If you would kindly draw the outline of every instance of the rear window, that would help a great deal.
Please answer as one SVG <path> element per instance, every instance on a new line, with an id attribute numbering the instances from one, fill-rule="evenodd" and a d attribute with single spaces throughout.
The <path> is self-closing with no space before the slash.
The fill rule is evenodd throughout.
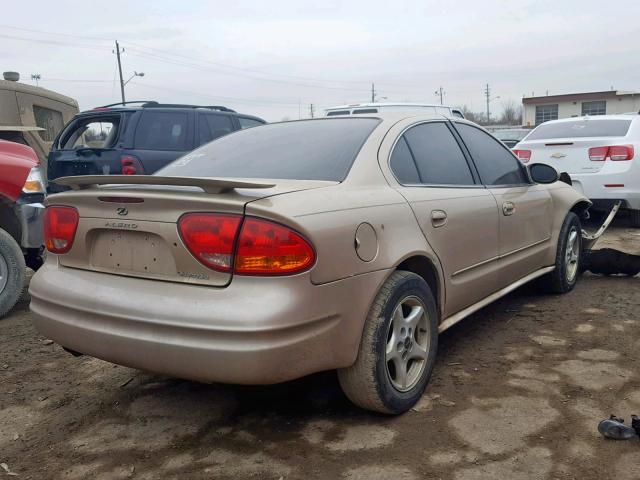
<path id="1" fill-rule="evenodd" d="M 155 112 L 145 111 L 137 127 L 135 135 L 135 148 L 145 150 L 158 150 L 181 151 L 187 150 L 188 136 L 187 137 L 188 125 L 188 114 L 179 112 Z"/>
<path id="2" fill-rule="evenodd" d="M 349 117 L 341 119 L 321 119 L 269 124 L 256 128 L 241 130 L 210 143 L 178 159 L 155 174 L 164 176 L 229 177 L 272 179 L 289 179 L 341 181 L 345 179 L 357 154 L 368 137 L 380 121 L 375 119 Z"/>
<path id="3" fill-rule="evenodd" d="M 526 139 L 528 140 L 567 138 L 602 137 L 612 137 L 625 136 L 627 133 L 631 124 L 631 120 L 619 119 L 604 120 L 585 119 L 581 120 L 562 122 L 550 124 L 543 124 L 537 127 Z"/>

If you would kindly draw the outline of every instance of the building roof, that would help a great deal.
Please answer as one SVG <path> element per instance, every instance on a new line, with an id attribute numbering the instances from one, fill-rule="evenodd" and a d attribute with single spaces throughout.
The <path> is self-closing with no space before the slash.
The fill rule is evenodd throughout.
<path id="1" fill-rule="evenodd" d="M 619 96 L 629 95 L 633 96 L 636 95 L 640 95 L 640 92 L 636 92 L 612 90 L 606 91 L 590 92 L 556 95 L 543 96 L 523 97 L 522 102 L 524 104 L 539 104 L 563 102 L 573 101 L 577 101 L 600 100 L 610 98 L 615 98 Z"/>

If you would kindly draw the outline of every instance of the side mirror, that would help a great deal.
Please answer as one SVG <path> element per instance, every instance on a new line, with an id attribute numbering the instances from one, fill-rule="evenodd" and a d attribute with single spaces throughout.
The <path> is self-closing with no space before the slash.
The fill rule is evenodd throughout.
<path id="1" fill-rule="evenodd" d="M 557 171 L 552 167 L 546 164 L 538 163 L 528 166 L 529 173 L 531 178 L 535 183 L 542 184 L 549 184 L 554 183 L 559 180 L 559 175 Z"/>

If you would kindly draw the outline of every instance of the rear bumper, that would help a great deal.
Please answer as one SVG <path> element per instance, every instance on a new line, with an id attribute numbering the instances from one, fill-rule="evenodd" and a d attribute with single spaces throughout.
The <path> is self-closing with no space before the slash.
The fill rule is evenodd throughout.
<path id="1" fill-rule="evenodd" d="M 201 381 L 246 384 L 270 384 L 289 380 L 319 371 L 349 366 L 355 361 L 364 321 L 373 298 L 389 271 L 378 271 L 322 285 L 311 285 L 308 274 L 277 278 L 236 277 L 227 288 L 204 287 L 133 278 L 60 267 L 52 255 L 33 278 L 30 285 L 31 303 L 36 328 L 47 337 L 70 349 L 115 363 L 177 377 Z"/>
<path id="2" fill-rule="evenodd" d="M 623 208 L 640 209 L 640 185 L 638 181 L 634 181 L 629 173 L 623 174 L 605 174 L 596 173 L 592 174 L 570 174 L 575 189 L 582 193 L 594 203 L 593 209 L 610 209 L 616 201 L 622 201 Z"/>

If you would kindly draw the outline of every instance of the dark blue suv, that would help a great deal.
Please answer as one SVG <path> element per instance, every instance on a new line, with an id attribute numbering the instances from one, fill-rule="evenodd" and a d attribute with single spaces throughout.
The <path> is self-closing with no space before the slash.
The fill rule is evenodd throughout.
<path id="1" fill-rule="evenodd" d="M 77 114 L 65 127 L 56 138 L 48 157 L 47 176 L 49 181 L 65 176 L 107 174 L 151 174 L 172 161 L 197 147 L 236 130 L 262 125 L 266 122 L 258 117 L 241 114 L 222 106 L 201 106 L 166 104 L 149 101 L 109 105 Z M 48 191 L 57 192 L 66 189 L 49 182 Z M 132 103 L 141 104 L 137 106 L 128 105 Z"/>

